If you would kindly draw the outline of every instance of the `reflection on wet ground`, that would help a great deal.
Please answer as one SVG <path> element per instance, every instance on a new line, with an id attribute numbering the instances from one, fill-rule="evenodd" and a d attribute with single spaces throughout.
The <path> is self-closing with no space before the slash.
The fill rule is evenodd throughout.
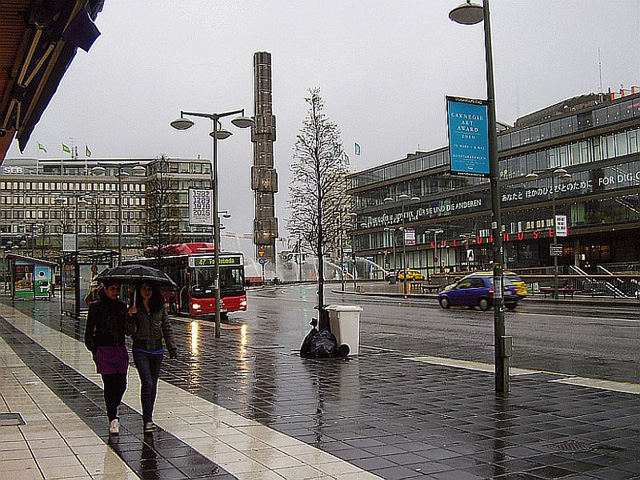
<path id="1" fill-rule="evenodd" d="M 511 395 L 505 398 L 493 394 L 493 374 L 413 361 L 397 353 L 364 348 L 358 358 L 319 360 L 303 359 L 278 343 L 278 318 L 249 318 L 246 325 L 227 325 L 222 339 L 216 341 L 210 324 L 175 321 L 180 350 L 178 361 L 164 362 L 161 379 L 172 385 L 324 451 L 383 478 L 554 478 L 573 475 L 582 478 L 633 478 L 640 469 L 640 407 L 639 396 L 557 383 L 560 376 L 542 373 L 513 377 Z M 159 431 L 151 441 L 137 434 L 123 437 L 114 449 L 142 478 L 171 478 L 177 468 L 183 475 L 217 474 L 222 478 L 233 478 L 166 431 Z M 20 355 L 36 371 L 48 370 L 57 394 L 95 426 L 94 430 L 103 436 L 104 418 L 99 410 L 101 390 L 62 364 L 50 366 L 49 357 L 2 321 L 2 335 L 14 345 L 19 340 Z M 15 306 L 45 324 L 81 340 L 84 323 L 66 317 L 61 322 L 53 304 L 25 304 Z M 126 416 L 140 416 L 135 411 L 128 409 Z"/>

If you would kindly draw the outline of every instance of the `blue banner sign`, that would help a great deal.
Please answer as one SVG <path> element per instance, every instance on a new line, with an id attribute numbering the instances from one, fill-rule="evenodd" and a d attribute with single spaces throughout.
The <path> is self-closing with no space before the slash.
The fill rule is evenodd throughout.
<path id="1" fill-rule="evenodd" d="M 475 176 L 489 176 L 490 170 L 488 128 L 488 106 L 486 101 L 481 100 L 446 96 L 451 174 L 455 174 Z"/>

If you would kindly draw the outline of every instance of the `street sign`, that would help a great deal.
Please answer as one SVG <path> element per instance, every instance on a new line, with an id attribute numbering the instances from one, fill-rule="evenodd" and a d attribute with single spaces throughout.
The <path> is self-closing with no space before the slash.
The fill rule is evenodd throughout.
<path id="1" fill-rule="evenodd" d="M 258 262 L 260 265 L 264 265 L 266 264 L 268 260 L 265 258 L 260 258 L 259 257 Z"/>
<path id="2" fill-rule="evenodd" d="M 257 252 L 259 257 L 264 257 L 264 256 L 266 252 L 263 250 L 261 250 Z"/>
<path id="3" fill-rule="evenodd" d="M 567 237 L 568 233 L 567 216 L 565 215 L 556 215 L 555 218 L 556 237 Z"/>
<path id="4" fill-rule="evenodd" d="M 561 244 L 550 244 L 550 256 L 554 256 L 558 257 L 563 255 L 563 245 Z"/>
<path id="5" fill-rule="evenodd" d="M 408 227 L 404 229 L 404 239 L 405 245 L 409 246 L 410 245 L 416 245 L 416 241 L 415 230 L 416 229 Z"/>

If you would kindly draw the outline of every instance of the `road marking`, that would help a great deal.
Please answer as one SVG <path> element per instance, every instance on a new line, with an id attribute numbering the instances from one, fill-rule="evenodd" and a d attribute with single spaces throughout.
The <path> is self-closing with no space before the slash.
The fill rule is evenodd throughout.
<path id="1" fill-rule="evenodd" d="M 631 383 L 626 383 L 580 377 L 569 377 L 555 380 L 551 380 L 551 382 L 567 384 L 588 387 L 611 391 L 640 395 L 640 385 Z"/>
<path id="2" fill-rule="evenodd" d="M 640 319 L 632 319 L 609 317 L 602 317 L 598 316 L 590 317 L 576 316 L 585 320 L 610 320 L 622 322 L 636 323 L 640 323 Z M 518 311 L 516 316 L 534 316 L 538 317 L 546 315 L 555 317 L 559 315 L 563 315 L 565 314 L 545 313 L 529 313 Z"/>
<path id="3" fill-rule="evenodd" d="M 419 356 L 417 357 L 406 357 L 409 360 L 432 364 L 478 371 L 489 372 L 494 373 L 494 365 L 485 363 L 454 359 L 428 356 Z M 530 370 L 526 369 L 510 368 L 510 372 L 511 376 L 529 375 L 534 374 L 543 373 L 541 370 Z"/>
<path id="4" fill-rule="evenodd" d="M 640 385 L 627 382 L 617 382 L 604 380 L 573 376 L 566 374 L 541 370 L 537 370 L 510 368 L 510 376 L 518 376 L 545 373 L 564 377 L 548 381 L 551 383 L 560 383 L 579 386 L 594 388 L 611 391 L 640 395 Z M 430 356 L 419 356 L 415 357 L 404 357 L 408 360 L 437 365 L 493 373 L 495 368 L 493 364 Z"/>

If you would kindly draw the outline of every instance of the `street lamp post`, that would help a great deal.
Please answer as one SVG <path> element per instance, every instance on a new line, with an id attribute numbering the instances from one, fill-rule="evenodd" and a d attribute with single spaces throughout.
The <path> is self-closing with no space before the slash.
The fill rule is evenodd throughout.
<path id="1" fill-rule="evenodd" d="M 406 244 L 405 217 L 405 205 L 408 200 L 415 201 L 421 200 L 416 196 L 410 196 L 406 194 L 400 194 L 395 198 L 387 197 L 382 201 L 386 203 L 399 200 L 401 203 L 401 225 L 400 230 L 402 231 L 403 237 L 402 247 L 403 249 L 403 260 L 402 262 L 404 275 L 403 284 L 403 291 L 405 298 L 408 294 L 407 284 L 408 282 L 407 263 Z"/>
<path id="2" fill-rule="evenodd" d="M 138 163 L 118 164 L 102 163 L 98 162 L 96 166 L 91 169 L 91 173 L 98 175 L 104 174 L 106 171 L 106 167 L 116 168 L 117 172 L 116 176 L 118 179 L 118 265 L 122 264 L 122 229 L 123 225 L 122 198 L 122 178 L 131 175 L 123 169 L 128 168 L 132 169 L 134 175 L 143 175 L 146 171 L 145 167 Z"/>
<path id="3" fill-rule="evenodd" d="M 253 119 L 244 116 L 244 109 L 220 113 L 205 113 L 181 111 L 179 118 L 171 122 L 170 125 L 177 130 L 186 130 L 194 125 L 193 121 L 184 117 L 187 116 L 206 118 L 210 119 L 212 123 L 212 131 L 209 135 L 213 138 L 212 145 L 212 167 L 211 172 L 213 196 L 212 201 L 213 227 L 214 261 L 215 316 L 215 338 L 220 338 L 221 334 L 221 301 L 219 280 L 220 276 L 219 260 L 220 242 L 220 222 L 218 208 L 218 199 L 217 146 L 217 141 L 225 139 L 232 135 L 231 132 L 222 128 L 220 120 L 221 118 L 233 115 L 239 115 L 231 121 L 237 128 L 248 128 L 254 125 Z"/>
<path id="4" fill-rule="evenodd" d="M 571 175 L 563 168 L 552 168 L 548 169 L 535 170 L 524 177 L 529 180 L 534 180 L 538 179 L 540 173 L 551 173 L 551 190 L 552 206 L 553 240 L 553 246 L 557 245 L 556 205 L 555 179 L 557 178 L 561 180 L 561 181 L 570 179 Z M 554 269 L 554 284 L 553 297 L 556 301 L 558 298 L 558 257 L 555 252 L 551 252 L 553 257 Z"/>
<path id="5" fill-rule="evenodd" d="M 492 213 L 491 227 L 493 239 L 494 314 L 495 372 L 495 389 L 497 393 L 509 394 L 509 358 L 512 350 L 511 337 L 507 338 L 504 317 L 503 276 L 503 248 L 501 226 L 500 185 L 496 125 L 495 93 L 491 36 L 489 0 L 484 0 L 482 5 L 472 4 L 470 0 L 454 9 L 449 13 L 449 18 L 456 23 L 467 25 L 472 25 L 483 22 L 484 30 L 485 59 L 487 90 L 490 182 Z"/>
<path id="6" fill-rule="evenodd" d="M 434 274 L 438 272 L 436 268 L 439 261 L 438 252 L 438 247 L 437 238 L 438 234 L 440 234 L 444 233 L 444 230 L 440 229 L 437 229 L 433 230 L 429 230 L 427 231 L 434 234 L 434 263 L 433 261 L 434 267 Z M 427 275 L 428 273 L 428 264 L 427 266 Z"/>
<path id="7" fill-rule="evenodd" d="M 396 269 L 396 233 L 395 235 L 396 228 L 394 227 L 386 227 L 385 226 L 384 231 L 388 232 L 388 234 L 391 240 L 392 251 L 393 261 L 393 269 Z"/>

